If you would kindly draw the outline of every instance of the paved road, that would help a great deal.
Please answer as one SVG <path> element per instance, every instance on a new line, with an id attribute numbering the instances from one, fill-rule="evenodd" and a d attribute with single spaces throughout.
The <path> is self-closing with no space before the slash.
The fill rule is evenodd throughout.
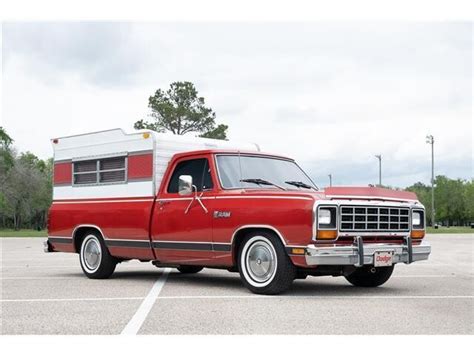
<path id="1" fill-rule="evenodd" d="M 130 262 L 119 265 L 112 279 L 106 280 L 90 280 L 83 276 L 76 254 L 42 253 L 42 238 L 1 238 L 1 333 L 6 334 L 118 334 L 122 333 L 155 334 L 474 334 L 474 235 L 431 235 L 427 237 L 433 248 L 431 260 L 408 265 L 397 265 L 393 276 L 384 286 L 374 289 L 361 289 L 349 285 L 344 278 L 316 277 L 295 281 L 292 289 L 283 295 L 267 297 L 253 295 L 243 287 L 237 274 L 219 270 L 206 269 L 197 275 L 188 276 L 171 269 L 157 269 L 149 263 Z"/>

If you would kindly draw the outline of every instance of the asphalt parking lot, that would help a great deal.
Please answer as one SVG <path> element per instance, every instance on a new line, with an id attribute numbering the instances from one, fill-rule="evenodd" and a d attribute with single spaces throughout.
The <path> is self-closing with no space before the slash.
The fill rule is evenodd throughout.
<path id="1" fill-rule="evenodd" d="M 408 265 L 397 265 L 393 276 L 384 286 L 374 289 L 362 289 L 351 286 L 343 277 L 309 277 L 305 280 L 296 280 L 291 291 L 279 296 L 258 296 L 251 293 L 241 284 L 238 274 L 219 270 L 205 269 L 196 275 L 183 275 L 173 269 L 157 269 L 149 263 L 129 262 L 118 265 L 114 276 L 107 280 L 91 280 L 83 276 L 76 254 L 54 253 L 45 254 L 42 250 L 42 238 L 1 238 L 1 334 L 249 334 L 474 334 L 474 238 L 473 234 L 453 235 L 430 235 L 426 238 L 433 246 L 430 260 Z"/>

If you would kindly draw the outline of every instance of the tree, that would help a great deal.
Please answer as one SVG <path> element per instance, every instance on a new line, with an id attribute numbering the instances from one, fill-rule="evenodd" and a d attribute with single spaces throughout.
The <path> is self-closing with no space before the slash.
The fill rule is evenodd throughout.
<path id="1" fill-rule="evenodd" d="M 466 206 L 465 195 L 463 191 L 463 180 L 457 179 L 450 179 L 445 176 L 437 176 L 435 180 L 435 204 L 437 219 L 448 222 L 448 225 L 452 225 L 455 223 L 453 222 L 462 223 L 466 220 Z"/>
<path id="2" fill-rule="evenodd" d="M 426 219 L 427 225 L 432 225 L 431 222 L 432 217 L 431 208 L 431 186 L 426 185 L 420 182 L 418 182 L 413 185 L 407 188 L 406 190 L 416 193 L 418 199 L 425 207 Z"/>
<path id="3" fill-rule="evenodd" d="M 172 82 L 170 87 L 166 92 L 161 89 L 157 90 L 154 95 L 149 97 L 149 103 L 148 107 L 152 110 L 150 116 L 153 120 L 149 122 L 142 119 L 134 123 L 134 128 L 139 129 L 150 129 L 159 132 L 169 131 L 180 136 L 190 132 L 199 132 L 201 137 L 220 139 L 226 139 L 226 133 L 228 126 L 221 124 L 216 127 L 215 119 L 216 115 L 210 108 L 206 107 L 204 98 L 199 96 L 194 84 L 190 82 Z"/>
<path id="4" fill-rule="evenodd" d="M 466 202 L 466 207 L 467 221 L 469 222 L 473 222 L 474 224 L 474 179 L 470 179 L 472 180 L 467 182 L 464 191 L 465 196 L 464 198 Z"/>
<path id="5" fill-rule="evenodd" d="M 32 215 L 31 210 L 32 202 L 34 193 L 38 190 L 40 180 L 39 175 L 34 169 L 25 162 L 16 159 L 13 167 L 8 171 L 5 182 L 2 189 L 5 197 L 5 212 L 8 217 L 12 218 L 14 229 L 19 229 L 23 221 L 29 219 Z"/>
<path id="6" fill-rule="evenodd" d="M 2 176 L 3 182 L 0 193 L 0 214 L 2 218 L 2 227 L 11 226 L 16 229 L 23 227 L 36 228 L 45 228 L 47 211 L 51 203 L 52 193 L 52 158 L 45 161 L 40 159 L 30 152 L 22 153 L 19 157 L 12 149 L 13 166 L 6 172 Z"/>
<path id="7" fill-rule="evenodd" d="M 5 183 L 7 179 L 7 175 L 9 170 L 13 167 L 14 163 L 13 153 L 11 149 L 11 145 L 13 140 L 6 132 L 4 128 L 0 126 L 0 214 L 2 218 L 2 224 L 4 224 L 4 218 L 5 216 L 3 212 L 7 207 L 7 199 L 5 195 Z"/>
<path id="8" fill-rule="evenodd" d="M 474 180 L 469 181 L 458 179 L 451 179 L 445 176 L 437 176 L 435 179 L 435 202 L 436 222 L 441 222 L 446 225 L 464 225 L 474 221 Z M 426 207 L 426 216 L 428 225 L 431 224 L 431 187 L 419 182 L 406 189 L 416 193 L 419 200 Z"/>
<path id="9" fill-rule="evenodd" d="M 228 128 L 228 126 L 224 124 L 219 124 L 216 128 L 205 133 L 201 135 L 200 136 L 200 137 L 205 138 L 211 138 L 215 139 L 226 140 L 226 132 Z"/>
<path id="10" fill-rule="evenodd" d="M 21 153 L 19 160 L 27 165 L 32 168 L 38 170 L 42 173 L 44 173 L 47 167 L 47 162 L 44 161 L 40 159 L 35 155 L 28 151 L 26 152 Z"/>
<path id="11" fill-rule="evenodd" d="M 4 128 L 0 126 L 0 146 L 3 147 L 8 148 L 11 144 L 13 141 L 13 140 L 6 132 Z"/>

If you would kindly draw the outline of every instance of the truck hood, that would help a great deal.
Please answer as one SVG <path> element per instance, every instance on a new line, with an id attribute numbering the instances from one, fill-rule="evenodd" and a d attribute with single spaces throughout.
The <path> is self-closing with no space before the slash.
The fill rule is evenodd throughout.
<path id="1" fill-rule="evenodd" d="M 296 190 L 283 191 L 274 189 L 251 189 L 245 190 L 245 195 L 263 195 L 261 194 L 277 196 L 298 196 L 310 198 L 317 200 L 373 200 L 386 201 L 409 202 L 418 202 L 416 194 L 412 192 L 387 189 L 386 188 L 359 186 L 339 186 L 337 187 L 327 187 L 323 190 L 318 191 Z"/>
<path id="2" fill-rule="evenodd" d="M 349 199 L 372 200 L 386 200 L 390 201 L 411 202 L 418 201 L 416 194 L 412 192 L 395 190 L 377 187 L 372 187 L 342 186 L 336 187 L 327 187 L 322 191 L 327 199 Z"/>

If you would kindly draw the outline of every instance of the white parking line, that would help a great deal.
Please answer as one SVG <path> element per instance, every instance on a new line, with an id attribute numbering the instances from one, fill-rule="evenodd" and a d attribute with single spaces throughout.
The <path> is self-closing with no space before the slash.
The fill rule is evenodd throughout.
<path id="1" fill-rule="evenodd" d="M 461 275 L 458 274 L 454 275 L 395 275 L 391 277 L 396 278 L 452 278 L 456 277 L 465 276 L 471 277 L 474 275 Z"/>
<path id="2" fill-rule="evenodd" d="M 54 279 L 61 280 L 65 280 L 82 279 L 84 280 L 85 279 L 81 274 L 80 276 L 76 278 L 68 277 L 57 276 L 59 277 L 52 276 L 48 276 L 42 277 L 41 276 L 35 277 L 0 277 L 0 280 L 56 280 Z"/>
<path id="3" fill-rule="evenodd" d="M 5 263 L 4 262 L 2 266 L 0 266 L 0 270 L 21 269 L 54 269 L 58 268 L 59 269 L 76 268 L 80 269 L 79 263 L 72 265 L 73 264 L 69 265 L 51 264 L 47 264 L 35 263 L 20 265 L 16 264 L 17 265 L 5 265 Z M 120 268 L 129 268 L 135 266 L 141 266 L 138 264 L 129 264 L 125 263 L 120 265 Z"/>
<path id="4" fill-rule="evenodd" d="M 188 296 L 164 296 L 156 298 L 160 300 L 199 299 L 256 299 L 260 298 L 281 299 L 316 299 L 320 300 L 331 299 L 474 299 L 474 295 L 429 295 L 385 296 L 345 296 L 299 296 L 259 295 L 190 295 Z"/>
<path id="5" fill-rule="evenodd" d="M 135 335 L 137 334 L 159 295 L 165 283 L 171 268 L 165 268 L 162 274 L 158 280 L 154 284 L 152 288 L 139 307 L 137 311 L 126 326 L 121 333 L 125 335 Z"/>
<path id="6" fill-rule="evenodd" d="M 357 299 L 474 299 L 474 295 L 440 295 L 384 296 L 308 296 L 248 295 L 198 295 L 176 296 L 164 296 L 158 297 L 160 291 L 164 284 L 167 275 L 163 273 L 159 280 L 156 281 L 152 289 L 146 297 L 132 297 L 78 298 L 64 298 L 42 299 L 0 299 L 0 302 L 6 303 L 33 302 L 77 302 L 100 301 L 116 301 L 139 300 L 144 300 L 139 308 L 122 332 L 122 334 L 137 334 L 153 305 L 156 300 L 181 300 L 204 299 L 297 299 L 315 299 L 322 300 L 335 299 L 348 300 Z"/>
<path id="7" fill-rule="evenodd" d="M 143 300 L 143 297 L 119 297 L 115 298 L 113 297 L 101 298 L 64 298 L 42 299 L 0 299 L 0 302 L 7 303 L 12 302 L 73 302 L 94 301 L 112 301 L 135 300 Z"/>
<path id="8" fill-rule="evenodd" d="M 1 267 L 0 266 L 0 270 L 22 269 L 45 269 L 43 268 L 52 269 L 58 268 L 59 269 L 65 269 L 80 268 L 80 266 L 76 265 L 67 266 L 65 265 L 44 265 L 30 264 L 32 265 L 16 266 L 18 265 L 13 266 L 9 266 L 5 265 Z"/>
<path id="9" fill-rule="evenodd" d="M 46 258 L 35 256 L 35 258 L 32 257 L 24 258 L 8 257 L 10 258 L 3 257 L 3 263 L 28 263 L 35 262 L 35 263 L 39 261 L 42 262 L 50 262 L 48 263 L 57 262 L 75 262 L 77 259 L 76 255 L 71 256 L 73 257 L 61 258 L 56 258 L 54 259 Z"/>

